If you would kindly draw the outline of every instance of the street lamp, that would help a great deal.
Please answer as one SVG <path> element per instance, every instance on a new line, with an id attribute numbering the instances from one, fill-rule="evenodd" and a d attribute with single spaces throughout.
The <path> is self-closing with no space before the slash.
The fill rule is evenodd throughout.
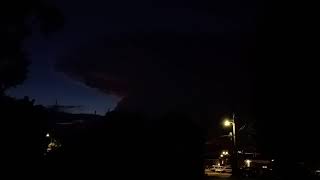
<path id="1" fill-rule="evenodd" d="M 228 127 L 232 125 L 232 133 L 233 149 L 233 156 L 232 160 L 233 159 L 232 163 L 233 169 L 232 167 L 233 171 L 233 174 L 237 174 L 237 155 L 236 138 L 236 127 L 235 118 L 235 114 L 233 114 L 232 119 L 225 119 L 224 124 L 225 127 Z"/>
<path id="2" fill-rule="evenodd" d="M 222 151 L 222 155 L 228 155 L 228 151 Z"/>
<path id="3" fill-rule="evenodd" d="M 230 126 L 232 122 L 230 122 L 227 118 L 224 123 L 224 124 L 226 127 Z"/>
<path id="4" fill-rule="evenodd" d="M 231 120 L 227 119 L 224 121 L 224 126 L 229 127 L 231 124 L 233 129 L 232 135 L 233 143 L 234 143 L 234 147 L 236 147 L 236 129 L 235 120 L 235 116 L 233 113 L 233 118 Z"/>

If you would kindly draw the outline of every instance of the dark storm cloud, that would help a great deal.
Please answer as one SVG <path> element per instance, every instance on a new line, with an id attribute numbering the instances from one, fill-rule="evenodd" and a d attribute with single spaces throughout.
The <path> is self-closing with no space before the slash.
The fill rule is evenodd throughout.
<path id="1" fill-rule="evenodd" d="M 91 87 L 97 88 L 107 93 L 112 93 L 130 98 L 130 106 L 136 107 L 145 106 L 169 107 L 181 104 L 205 103 L 236 103 L 239 99 L 246 97 L 250 91 L 249 87 L 250 85 L 247 72 L 248 68 L 246 62 L 242 57 L 246 49 L 248 39 L 238 34 L 221 34 L 217 35 L 207 34 L 181 33 L 133 33 L 119 37 L 106 38 L 101 42 L 90 48 L 80 49 L 74 55 L 67 58 L 59 63 L 58 67 L 72 77 L 85 83 Z"/>
<path id="2" fill-rule="evenodd" d="M 65 55 L 57 64 L 59 70 L 91 87 L 97 88 L 104 92 L 118 95 L 127 98 L 119 105 L 131 109 L 147 110 L 154 109 L 160 110 L 186 106 L 191 109 L 206 106 L 237 106 L 241 104 L 247 104 L 250 98 L 250 81 L 248 73 L 247 55 L 254 44 L 254 23 L 256 7 L 252 2 L 247 4 L 236 1 L 225 2 L 215 1 L 201 1 L 196 3 L 192 1 L 174 1 L 175 3 L 164 1 L 151 1 L 147 3 L 143 1 L 136 2 L 132 4 L 128 4 L 121 9 L 121 3 L 112 4 L 113 10 L 105 14 L 106 17 L 114 12 L 114 21 L 118 20 L 119 27 L 124 25 L 129 28 L 123 33 L 107 32 L 103 38 L 94 39 L 82 47 L 69 54 Z"/>

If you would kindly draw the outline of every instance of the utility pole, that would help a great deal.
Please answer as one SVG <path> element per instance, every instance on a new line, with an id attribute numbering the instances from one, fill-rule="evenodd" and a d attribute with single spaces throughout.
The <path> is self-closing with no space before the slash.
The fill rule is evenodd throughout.
<path id="1" fill-rule="evenodd" d="M 238 176 L 239 173 L 238 168 L 238 155 L 237 151 L 236 134 L 236 124 L 235 113 L 233 113 L 232 118 L 233 131 L 232 135 L 234 136 L 232 136 L 233 142 L 233 156 L 232 163 L 233 169 L 232 167 L 233 174 L 232 172 L 233 176 Z"/>
<path id="2" fill-rule="evenodd" d="M 239 174 L 238 171 L 238 164 L 237 151 L 236 134 L 236 122 L 235 113 L 233 113 L 232 118 L 231 120 L 226 119 L 224 125 L 227 126 L 233 125 L 232 126 L 232 142 L 233 146 L 232 150 L 233 148 L 232 159 L 232 174 L 233 176 L 237 176 Z"/>

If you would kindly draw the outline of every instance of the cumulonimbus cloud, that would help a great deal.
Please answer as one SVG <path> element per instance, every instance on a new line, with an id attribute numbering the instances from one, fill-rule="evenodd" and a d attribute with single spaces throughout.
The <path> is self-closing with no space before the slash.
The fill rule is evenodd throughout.
<path id="1" fill-rule="evenodd" d="M 207 106 L 219 104 L 229 105 L 242 104 L 246 104 L 248 99 L 250 99 L 251 86 L 247 71 L 248 69 L 247 62 L 243 57 L 248 41 L 243 41 L 243 37 L 238 34 L 220 34 L 166 33 L 132 33 L 111 38 L 106 36 L 103 40 L 94 41 L 90 46 L 79 49 L 72 54 L 57 63 L 57 68 L 75 79 L 83 82 L 88 86 L 99 89 L 104 92 L 114 94 L 125 98 L 125 102 L 119 103 L 126 108 L 142 110 L 149 109 L 173 109 L 182 105 L 189 106 L 189 108 L 196 108 L 195 106 L 203 105 Z"/>

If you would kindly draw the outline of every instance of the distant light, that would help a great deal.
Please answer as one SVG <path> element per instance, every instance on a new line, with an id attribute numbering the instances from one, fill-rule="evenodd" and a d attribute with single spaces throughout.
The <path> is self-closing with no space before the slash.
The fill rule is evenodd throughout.
<path id="1" fill-rule="evenodd" d="M 224 125 L 226 126 L 230 126 L 231 124 L 232 123 L 228 120 L 225 120 Z"/>
<path id="2" fill-rule="evenodd" d="M 263 169 L 267 169 L 267 166 L 262 166 Z"/>
<path id="3" fill-rule="evenodd" d="M 46 137 L 50 137 L 50 134 L 48 133 L 47 132 Z"/>
<path id="4" fill-rule="evenodd" d="M 247 165 L 247 167 L 250 167 L 252 161 L 251 160 L 247 160 L 245 161 Z"/>
<path id="5" fill-rule="evenodd" d="M 220 163 L 216 164 L 219 166 L 220 166 Z"/>
<path id="6" fill-rule="evenodd" d="M 220 157 L 223 157 L 223 154 L 221 154 Z"/>
<path id="7" fill-rule="evenodd" d="M 237 152 L 240 154 L 243 152 L 239 151 Z"/>
<path id="8" fill-rule="evenodd" d="M 274 162 L 274 159 L 270 160 L 273 162 Z"/>
<path id="9" fill-rule="evenodd" d="M 228 155 L 228 151 L 222 151 L 222 155 Z"/>

